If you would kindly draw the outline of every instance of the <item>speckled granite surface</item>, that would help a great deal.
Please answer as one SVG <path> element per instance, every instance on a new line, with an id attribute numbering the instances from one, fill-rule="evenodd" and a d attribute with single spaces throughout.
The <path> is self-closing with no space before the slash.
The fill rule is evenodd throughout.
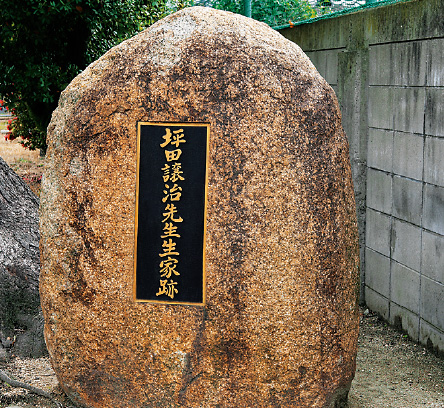
<path id="1" fill-rule="evenodd" d="M 200 407 L 217 408 L 260 407 L 340 407 L 354 374 L 358 324 L 358 252 L 356 218 L 347 144 L 335 95 L 299 48 L 265 25 L 233 14 L 197 7 L 184 10 L 162 20 L 144 32 L 112 49 L 78 76 L 63 93 L 49 127 L 47 165 L 41 197 L 41 298 L 46 322 L 45 334 L 52 363 L 60 382 L 72 400 L 85 407 Z M 133 293 L 136 163 L 136 126 L 138 121 L 210 122 L 209 167 L 206 250 L 206 306 L 163 305 L 134 302 Z"/>

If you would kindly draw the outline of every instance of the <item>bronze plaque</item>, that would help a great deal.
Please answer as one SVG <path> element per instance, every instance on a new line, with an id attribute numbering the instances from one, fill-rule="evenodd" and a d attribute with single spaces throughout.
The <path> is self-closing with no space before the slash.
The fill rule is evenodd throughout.
<path id="1" fill-rule="evenodd" d="M 139 122 L 138 128 L 136 214 L 135 249 L 135 269 L 134 288 L 135 300 L 140 301 L 181 304 L 205 305 L 205 226 L 207 187 L 209 124 L 195 123 L 173 123 Z"/>

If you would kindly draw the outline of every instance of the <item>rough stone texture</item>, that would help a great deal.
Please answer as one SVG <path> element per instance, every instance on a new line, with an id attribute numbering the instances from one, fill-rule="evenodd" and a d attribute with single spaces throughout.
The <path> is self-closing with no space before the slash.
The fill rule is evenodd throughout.
<path id="1" fill-rule="evenodd" d="M 0 350 L 2 346 L 8 349 L 8 338 L 13 339 L 15 334 L 17 337 L 13 349 L 15 355 L 39 357 L 46 353 L 46 349 L 43 336 L 43 320 L 41 314 L 38 286 L 40 268 L 39 257 L 39 231 L 38 214 L 39 202 L 38 198 L 16 173 L 15 173 L 0 156 Z"/>
<path id="2" fill-rule="evenodd" d="M 49 147 L 41 201 L 41 296 L 45 319 L 45 334 L 53 366 L 65 391 L 78 404 L 89 407 L 313 407 L 343 407 L 354 372 L 358 329 L 358 252 L 356 218 L 347 144 L 335 95 L 299 48 L 265 25 L 234 14 L 199 7 L 182 10 L 108 52 L 74 80 L 63 93 L 48 130 Z M 136 152 L 136 123 L 140 121 L 179 121 L 211 123 L 206 248 L 207 301 L 205 307 L 133 302 L 133 271 Z"/>

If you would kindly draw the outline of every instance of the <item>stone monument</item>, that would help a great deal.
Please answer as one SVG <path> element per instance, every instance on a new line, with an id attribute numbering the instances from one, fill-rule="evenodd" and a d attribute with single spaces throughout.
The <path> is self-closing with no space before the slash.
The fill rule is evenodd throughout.
<path id="1" fill-rule="evenodd" d="M 41 197 L 41 295 L 48 352 L 62 387 L 74 402 L 83 407 L 178 407 L 197 408 L 344 407 L 355 368 L 358 327 L 358 251 L 356 217 L 347 143 L 335 94 L 299 48 L 266 25 L 235 14 L 195 6 L 176 13 L 116 47 L 88 67 L 63 92 L 49 127 L 47 165 Z"/>

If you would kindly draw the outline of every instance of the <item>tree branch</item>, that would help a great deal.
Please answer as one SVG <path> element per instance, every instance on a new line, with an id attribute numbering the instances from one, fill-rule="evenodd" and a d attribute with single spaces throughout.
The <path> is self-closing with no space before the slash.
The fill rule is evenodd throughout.
<path id="1" fill-rule="evenodd" d="M 7 373 L 0 369 L 0 380 L 1 380 L 12 387 L 25 389 L 31 392 L 40 396 L 42 396 L 51 400 L 56 404 L 58 408 L 63 408 L 63 405 L 52 397 L 49 393 L 45 391 L 30 385 L 13 379 L 9 377 Z"/>

